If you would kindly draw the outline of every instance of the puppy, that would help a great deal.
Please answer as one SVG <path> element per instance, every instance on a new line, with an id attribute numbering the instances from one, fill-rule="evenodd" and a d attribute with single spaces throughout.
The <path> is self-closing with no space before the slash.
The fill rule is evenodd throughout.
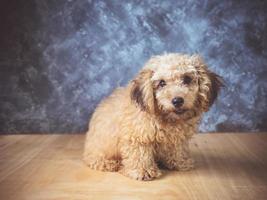
<path id="1" fill-rule="evenodd" d="M 149 180 L 161 176 L 159 165 L 171 170 L 189 170 L 193 168 L 193 161 L 190 155 L 188 143 L 189 139 L 197 132 L 199 122 L 203 113 L 206 112 L 213 103 L 222 85 L 222 79 L 214 73 L 208 70 L 200 56 L 196 55 L 192 56 L 172 53 L 153 57 L 146 63 L 144 67 L 135 78 L 125 87 L 118 88 L 108 97 L 101 102 L 92 116 L 86 138 L 83 158 L 86 164 L 92 169 L 106 171 L 118 171 L 122 174 L 133 179 L 140 180 Z"/>

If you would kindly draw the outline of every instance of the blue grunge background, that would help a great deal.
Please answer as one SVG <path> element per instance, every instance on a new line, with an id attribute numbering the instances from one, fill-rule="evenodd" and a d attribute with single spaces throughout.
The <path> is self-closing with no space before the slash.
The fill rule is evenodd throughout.
<path id="1" fill-rule="evenodd" d="M 109 94 L 115 87 L 125 85 L 138 71 L 150 56 L 167 52 L 198 53 L 202 55 L 212 70 L 221 75 L 225 79 L 226 85 L 216 103 L 205 116 L 200 127 L 200 131 L 267 131 L 267 31 L 267 3 L 259 0 L 250 1 L 246 0 L 242 1 L 234 0 L 225 1 L 203 0 L 196 1 L 190 0 L 169 0 L 163 1 L 149 0 L 123 1 L 109 0 L 105 1 L 73 0 L 2 0 L 0 9 L 0 133 L 59 133 L 84 132 L 87 128 L 87 123 L 94 109 L 101 99 Z"/>

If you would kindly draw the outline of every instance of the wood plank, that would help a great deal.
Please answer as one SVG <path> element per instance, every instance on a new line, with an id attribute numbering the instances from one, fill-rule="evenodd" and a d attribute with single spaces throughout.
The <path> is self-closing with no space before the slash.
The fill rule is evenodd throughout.
<path id="1" fill-rule="evenodd" d="M 164 175 L 160 178 L 149 182 L 142 182 L 131 180 L 117 173 L 93 171 L 89 169 L 82 163 L 81 158 L 84 139 L 84 135 L 10 135 L 0 136 L 0 195 L 1 199 L 41 199 L 45 200 L 56 199 L 160 199 L 254 199 L 267 199 L 267 134 L 199 134 L 195 136 L 191 143 L 191 147 L 193 156 L 196 161 L 196 169 L 189 172 L 164 171 Z"/>

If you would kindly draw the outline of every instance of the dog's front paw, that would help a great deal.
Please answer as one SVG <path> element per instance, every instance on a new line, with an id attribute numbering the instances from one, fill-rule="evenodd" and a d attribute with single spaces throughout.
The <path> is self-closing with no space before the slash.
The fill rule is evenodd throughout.
<path id="1" fill-rule="evenodd" d="M 194 160 L 190 158 L 183 160 L 179 162 L 178 169 L 180 171 L 188 171 L 192 169 L 194 169 Z"/>
<path id="2" fill-rule="evenodd" d="M 186 171 L 190 170 L 194 168 L 194 160 L 190 158 L 184 159 L 186 158 L 181 158 L 183 159 L 175 160 L 177 159 L 172 160 L 168 160 L 168 162 L 164 163 L 167 168 L 171 170 Z"/>
<path id="3" fill-rule="evenodd" d="M 147 169 L 122 169 L 120 172 L 124 175 L 133 179 L 143 181 L 147 181 L 151 180 L 160 176 L 161 174 L 160 170 L 156 168 L 151 168 Z"/>

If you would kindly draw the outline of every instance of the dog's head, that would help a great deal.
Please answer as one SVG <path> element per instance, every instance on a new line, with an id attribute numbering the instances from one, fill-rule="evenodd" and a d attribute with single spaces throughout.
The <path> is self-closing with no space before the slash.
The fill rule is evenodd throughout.
<path id="1" fill-rule="evenodd" d="M 157 114 L 165 117 L 163 118 L 180 119 L 184 119 L 192 117 L 209 109 L 215 100 L 222 85 L 222 78 L 207 69 L 207 68 L 200 56 L 194 55 L 193 56 L 177 54 L 167 54 L 160 56 L 152 57 L 146 64 L 145 66 L 137 76 L 131 83 L 131 98 L 142 110 L 152 114 Z"/>

